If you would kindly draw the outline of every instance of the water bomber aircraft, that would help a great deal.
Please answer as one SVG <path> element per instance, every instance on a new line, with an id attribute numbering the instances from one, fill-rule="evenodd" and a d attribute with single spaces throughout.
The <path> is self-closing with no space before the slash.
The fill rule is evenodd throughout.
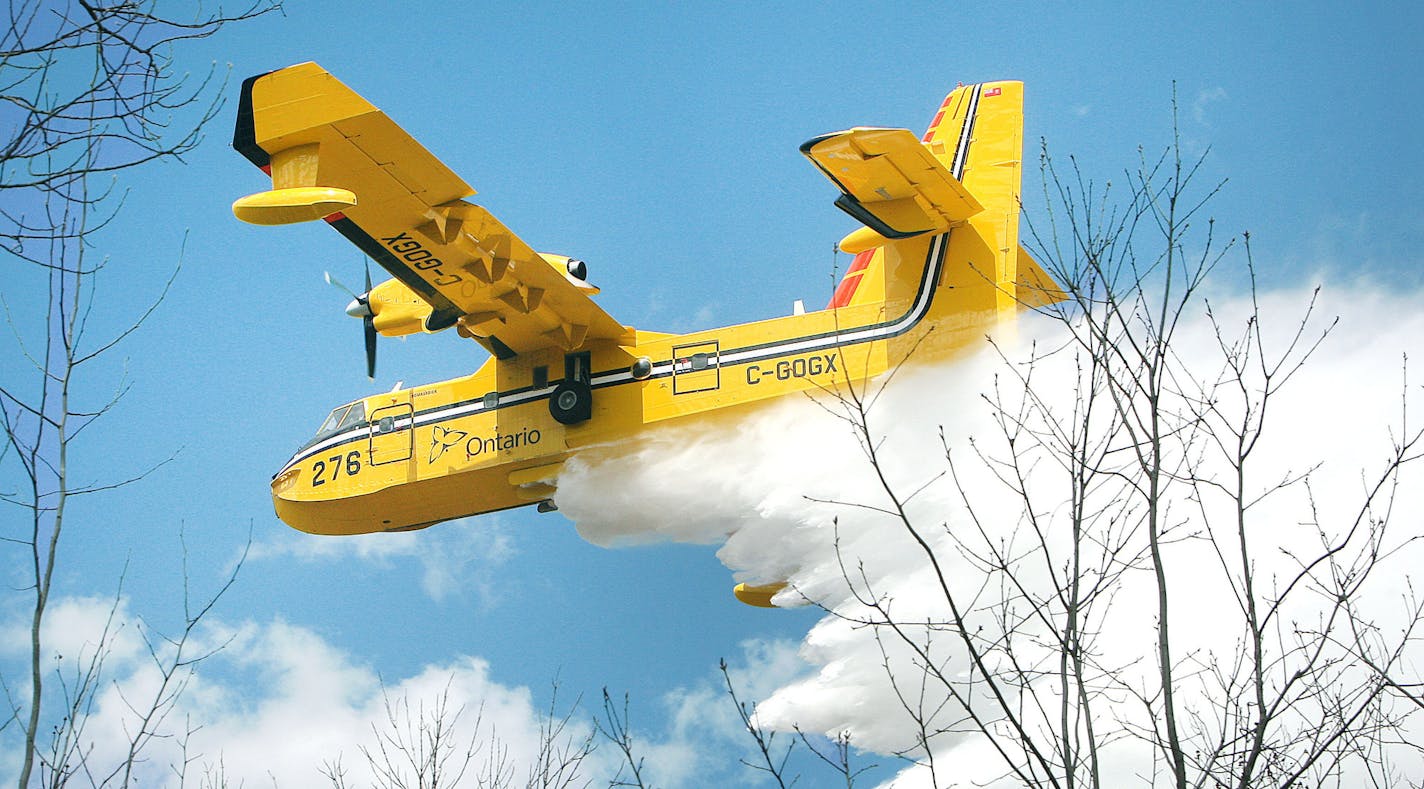
<path id="1" fill-rule="evenodd" d="M 476 191 L 377 108 L 313 62 L 249 78 L 242 85 L 233 147 L 271 178 L 272 188 L 235 201 L 236 218 L 262 226 L 322 220 L 378 264 L 391 278 L 354 296 L 346 312 L 364 321 L 368 372 L 374 378 L 375 338 L 452 330 L 487 349 L 489 357 L 469 375 L 370 395 L 336 407 L 271 480 L 277 517 L 296 529 L 315 534 L 347 535 L 423 528 L 445 520 L 529 505 L 554 510 L 561 466 L 584 449 L 635 442 L 652 428 L 689 420 L 736 419 L 752 408 L 784 396 L 866 385 L 901 364 L 941 364 L 978 346 L 986 332 L 1013 320 L 1018 312 L 1062 299 L 1056 285 L 1019 243 L 1023 103 L 1021 82 L 1001 81 L 959 86 L 946 97 L 922 137 L 904 129 L 860 127 L 812 138 L 799 149 L 840 192 L 833 203 L 861 225 L 838 243 L 853 259 L 826 308 L 683 334 L 648 331 L 623 324 L 599 307 L 583 261 L 537 251 L 481 206 L 467 201 Z M 737 599 L 767 607 L 785 583 L 738 584 Z"/>

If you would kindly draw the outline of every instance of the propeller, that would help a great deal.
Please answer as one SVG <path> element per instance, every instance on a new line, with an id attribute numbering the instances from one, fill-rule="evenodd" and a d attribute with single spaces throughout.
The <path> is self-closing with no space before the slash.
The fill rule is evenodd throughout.
<path id="1" fill-rule="evenodd" d="M 345 314 L 362 319 L 364 340 L 368 377 L 373 380 L 375 376 L 377 332 L 374 325 L 374 313 L 369 302 L 371 287 L 369 262 L 365 266 L 364 290 L 361 294 L 357 294 L 332 276 L 328 271 L 323 274 L 326 282 L 351 296 L 353 300 L 346 306 Z"/>

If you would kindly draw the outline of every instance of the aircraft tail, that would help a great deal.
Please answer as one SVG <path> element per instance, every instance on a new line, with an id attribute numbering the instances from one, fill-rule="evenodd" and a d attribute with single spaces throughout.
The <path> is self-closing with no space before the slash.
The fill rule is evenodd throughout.
<path id="1" fill-rule="evenodd" d="M 948 255 L 970 258 L 980 280 L 990 280 L 1001 293 L 999 310 L 1015 303 L 1036 306 L 1058 300 L 1052 281 L 1018 244 L 1023 123 L 1022 82 L 1000 81 L 958 87 L 944 99 L 925 133 L 918 138 L 908 130 L 859 127 L 809 140 L 801 149 L 842 192 L 835 204 L 864 225 L 841 240 L 840 249 L 856 256 L 828 306 L 839 307 L 911 296 L 921 285 L 927 264 L 924 255 L 911 253 L 931 237 L 968 225 L 979 237 L 980 243 L 969 247 L 955 238 Z M 956 262 L 950 259 L 940 278 L 941 287 L 951 279 Z M 896 261 L 906 254 L 915 261 Z"/>
<path id="2" fill-rule="evenodd" d="M 1015 82 L 996 82 L 967 86 L 961 85 L 946 96 L 920 140 L 949 171 L 953 177 L 962 181 L 966 176 L 971 148 L 975 148 L 976 158 L 979 152 L 976 146 L 980 139 L 974 135 L 983 109 L 987 124 L 993 124 L 998 128 L 978 130 L 1001 136 L 1012 136 L 1015 142 L 1021 140 L 1022 114 L 1022 84 Z"/>

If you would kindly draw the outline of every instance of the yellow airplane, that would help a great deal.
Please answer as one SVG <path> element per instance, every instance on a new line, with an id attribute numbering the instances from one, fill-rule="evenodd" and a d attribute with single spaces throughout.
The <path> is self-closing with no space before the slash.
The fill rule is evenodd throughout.
<path id="1" fill-rule="evenodd" d="M 424 528 L 440 521 L 531 504 L 553 510 L 561 464 L 584 448 L 636 441 L 645 430 L 681 420 L 735 419 L 749 408 L 791 394 L 863 386 L 913 355 L 913 363 L 942 362 L 974 345 L 992 326 L 1014 320 L 1017 311 L 1061 299 L 1056 286 L 1018 242 L 1023 86 L 1013 80 L 961 86 L 947 96 L 922 139 L 907 130 L 861 127 L 813 138 L 800 149 L 841 192 L 834 204 L 863 224 L 840 241 L 840 249 L 855 256 L 826 309 L 686 334 L 654 333 L 624 325 L 598 307 L 582 261 L 535 251 L 482 207 L 464 200 L 476 192 L 383 113 L 313 62 L 246 79 L 242 87 L 233 147 L 271 177 L 273 189 L 236 200 L 232 211 L 245 222 L 268 226 L 322 219 L 394 277 L 357 296 L 347 310 L 366 326 L 368 370 L 373 375 L 375 333 L 390 336 L 453 329 L 487 348 L 491 357 L 466 377 L 375 394 L 338 406 L 272 480 L 277 517 L 303 532 L 341 535 Z M 781 584 L 738 587 L 742 601 L 766 606 Z"/>

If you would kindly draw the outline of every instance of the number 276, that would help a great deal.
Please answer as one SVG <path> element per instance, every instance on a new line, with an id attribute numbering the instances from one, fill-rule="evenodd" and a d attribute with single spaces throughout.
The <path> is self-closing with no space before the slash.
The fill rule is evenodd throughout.
<path id="1" fill-rule="evenodd" d="M 344 469 L 346 476 L 355 476 L 361 469 L 360 450 L 354 450 L 344 455 L 334 455 L 325 460 L 317 460 L 313 467 L 313 478 L 311 483 L 313 487 L 324 484 L 329 480 L 334 482 Z"/>

